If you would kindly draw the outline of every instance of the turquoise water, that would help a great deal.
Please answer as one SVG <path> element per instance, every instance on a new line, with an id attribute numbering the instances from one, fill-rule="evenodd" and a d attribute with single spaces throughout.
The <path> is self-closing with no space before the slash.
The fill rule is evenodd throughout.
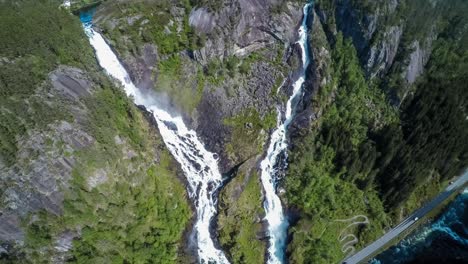
<path id="1" fill-rule="evenodd" d="M 92 19 L 95 12 L 95 8 L 91 8 L 85 11 L 81 11 L 79 15 L 80 19 L 83 24 L 90 24 L 92 23 Z"/>
<path id="2" fill-rule="evenodd" d="M 395 246 L 382 253 L 370 262 L 372 264 L 427 263 L 445 263 L 449 264 L 468 263 L 468 188 L 454 200 L 448 207 L 445 212 L 434 221 L 419 228 Z"/>

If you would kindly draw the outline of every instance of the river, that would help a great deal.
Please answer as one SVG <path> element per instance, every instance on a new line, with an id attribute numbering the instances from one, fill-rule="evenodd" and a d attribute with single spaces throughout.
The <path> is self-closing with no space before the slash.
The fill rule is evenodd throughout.
<path id="1" fill-rule="evenodd" d="M 449 264 L 468 263 L 468 188 L 463 193 L 459 194 L 455 200 L 451 202 L 442 214 L 433 221 L 418 228 L 396 245 L 383 252 L 370 261 L 371 264 L 385 264 L 390 263 L 394 264 L 413 263 L 436 263 L 441 264 L 445 263 Z"/>
<path id="2" fill-rule="evenodd" d="M 277 193 L 278 173 L 279 169 L 279 164 L 286 164 L 288 143 L 287 130 L 289 125 L 294 118 L 296 107 L 303 94 L 303 87 L 306 76 L 306 70 L 309 64 L 308 33 L 307 21 L 310 7 L 313 5 L 309 3 L 304 6 L 303 11 L 303 20 L 298 32 L 299 38 L 297 42 L 301 49 L 302 57 L 302 70 L 301 74 L 294 84 L 292 94 L 287 102 L 286 109 L 284 116 L 284 121 L 279 117 L 278 125 L 272 134 L 266 156 L 260 165 L 261 169 L 261 180 L 265 194 L 263 206 L 266 214 L 265 219 L 268 224 L 268 234 L 269 238 L 268 253 L 268 258 L 267 262 L 271 264 L 277 264 L 286 262 L 284 256 L 286 244 L 287 232 L 289 224 L 287 219 L 284 214 L 280 199 Z M 278 116 L 281 117 L 280 110 Z"/>

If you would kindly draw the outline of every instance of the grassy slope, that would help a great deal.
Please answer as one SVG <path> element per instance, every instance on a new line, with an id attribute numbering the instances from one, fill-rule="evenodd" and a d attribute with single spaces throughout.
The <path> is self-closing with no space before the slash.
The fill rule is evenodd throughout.
<path id="1" fill-rule="evenodd" d="M 337 263 L 349 252 L 343 247 L 350 238 L 340 242 L 340 234 L 355 234 L 358 240 L 352 246 L 359 247 L 381 235 L 384 227 L 388 225 L 389 221 L 377 192 L 372 185 L 360 189 L 359 182 L 369 177 L 370 171 L 362 165 L 340 167 L 337 163 L 345 148 L 350 148 L 350 155 L 361 152 L 362 146 L 366 145 L 367 127 L 369 123 L 388 123 L 395 119 L 394 113 L 387 107 L 382 93 L 374 87 L 369 87 L 366 83 L 354 49 L 350 41 L 344 41 L 339 35 L 332 54 L 332 79 L 326 89 L 322 89 L 314 100 L 323 100 L 319 104 L 327 109 L 319 121 L 319 129 L 311 129 L 292 150 L 289 169 L 285 184 L 288 204 L 301 210 L 302 218 L 291 229 L 293 240 L 288 249 L 291 261 L 295 263 Z M 345 228 L 354 221 L 337 221 L 348 219 L 358 215 L 363 215 L 369 217 L 370 225 L 356 225 Z M 329 95 L 334 94 L 335 100 L 326 106 Z"/>
<path id="2" fill-rule="evenodd" d="M 24 219 L 26 234 L 25 244 L 17 249 L 18 255 L 0 258 L 0 262 L 49 263 L 55 252 L 55 238 L 66 231 L 79 234 L 68 257 L 70 262 L 89 263 L 123 262 L 142 263 L 148 262 L 169 263 L 177 262 L 180 241 L 191 214 L 183 186 L 176 177 L 176 163 L 165 149 L 161 139 L 128 98 L 101 73 L 78 19 L 64 10 L 59 9 L 55 1 L 24 1 L 15 6 L 9 3 L 0 3 L 0 53 L 4 61 L 0 64 L 1 108 L 2 121 L 0 127 L 1 150 L 0 156 L 11 165 L 15 163 L 15 153 L 18 137 L 26 136 L 28 131 L 47 133 L 46 124 L 66 118 L 71 122 L 67 104 L 46 105 L 39 99 L 34 101 L 35 95 L 40 86 L 48 87 L 47 74 L 61 64 L 71 65 L 83 69 L 96 84 L 96 92 L 78 104 L 87 116 L 83 126 L 97 141 L 88 148 L 75 150 L 63 155 L 72 155 L 76 161 L 69 188 L 63 190 L 65 197 L 63 215 L 53 215 L 44 211 L 34 212 Z M 90 178 L 104 175 L 105 181 L 97 186 L 90 185 Z"/>
<path id="3" fill-rule="evenodd" d="M 0 4 L 0 23 L 4 26 L 0 27 L 0 57 L 2 61 L 0 65 L 0 105 L 4 106 L 0 110 L 0 116 L 3 121 L 0 124 L 0 157 L 8 164 L 14 163 L 17 149 L 16 141 L 30 129 L 43 128 L 49 123 L 57 119 L 66 117 L 62 111 L 52 111 L 53 106 L 43 104 L 35 94 L 39 86 L 44 86 L 47 90 L 47 84 L 43 84 L 49 72 L 56 68 L 60 63 L 92 70 L 96 69 L 92 53 L 79 23 L 64 10 L 59 10 L 50 0 L 37 6 L 27 1 L 19 6 L 6 2 Z"/>
<path id="4" fill-rule="evenodd" d="M 225 187 L 220 197 L 220 212 L 218 220 L 218 225 L 219 239 L 222 245 L 226 250 L 233 263 L 264 263 L 265 243 L 259 240 L 256 236 L 261 230 L 261 225 L 259 221 L 263 212 L 261 193 L 261 186 L 256 172 L 247 176 L 245 172 L 240 172 L 232 182 Z"/>

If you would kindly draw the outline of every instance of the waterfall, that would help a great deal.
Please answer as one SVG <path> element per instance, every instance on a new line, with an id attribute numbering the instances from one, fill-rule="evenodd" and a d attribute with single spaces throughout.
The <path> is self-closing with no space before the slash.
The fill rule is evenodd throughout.
<path id="1" fill-rule="evenodd" d="M 222 184 L 222 177 L 218 168 L 217 156 L 213 153 L 208 152 L 202 143 L 198 138 L 195 131 L 188 129 L 180 116 L 173 116 L 159 106 L 157 99 L 154 95 L 147 93 L 143 94 L 132 82 L 128 74 L 116 56 L 100 34 L 94 31 L 88 17 L 82 19 L 85 31 L 94 50 L 100 65 L 108 74 L 121 82 L 127 95 L 133 98 L 135 104 L 145 106 L 148 111 L 152 112 L 166 146 L 181 166 L 188 182 L 188 193 L 196 208 L 196 222 L 194 226 L 194 230 L 196 235 L 198 256 L 200 263 L 214 263 L 222 264 L 228 262 L 223 252 L 215 247 L 214 243 L 210 235 L 210 222 L 216 214 L 216 200 L 215 193 Z"/>
<path id="2" fill-rule="evenodd" d="M 288 146 L 287 137 L 287 129 L 294 116 L 296 107 L 303 94 L 302 87 L 305 81 L 306 70 L 309 63 L 308 38 L 308 32 L 307 23 L 308 11 L 311 4 L 304 5 L 303 12 L 303 21 L 298 33 L 300 38 L 297 42 L 301 48 L 302 56 L 302 72 L 300 76 L 293 85 L 293 93 L 287 102 L 284 122 L 280 118 L 276 130 L 272 133 L 269 147 L 266 156 L 260 165 L 261 169 L 261 179 L 265 195 L 264 204 L 263 204 L 266 214 L 265 218 L 268 223 L 269 246 L 268 249 L 268 259 L 267 263 L 275 264 L 284 262 L 284 253 L 286 245 L 287 231 L 289 224 L 284 214 L 280 199 L 276 193 L 276 186 L 278 170 L 278 160 L 281 159 L 280 154 L 286 155 L 286 151 Z"/>

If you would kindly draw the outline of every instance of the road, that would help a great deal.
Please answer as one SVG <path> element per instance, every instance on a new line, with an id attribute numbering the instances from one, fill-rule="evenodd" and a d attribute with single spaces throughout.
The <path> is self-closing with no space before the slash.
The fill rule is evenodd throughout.
<path id="1" fill-rule="evenodd" d="M 466 170 L 464 174 L 446 188 L 444 192 L 441 193 L 427 204 L 423 207 L 417 210 L 407 218 L 380 238 L 350 257 L 344 260 L 343 263 L 350 264 L 356 264 L 372 256 L 377 251 L 410 227 L 419 219 L 425 216 L 436 207 L 448 198 L 452 194 L 465 184 L 468 180 L 468 170 Z"/>

